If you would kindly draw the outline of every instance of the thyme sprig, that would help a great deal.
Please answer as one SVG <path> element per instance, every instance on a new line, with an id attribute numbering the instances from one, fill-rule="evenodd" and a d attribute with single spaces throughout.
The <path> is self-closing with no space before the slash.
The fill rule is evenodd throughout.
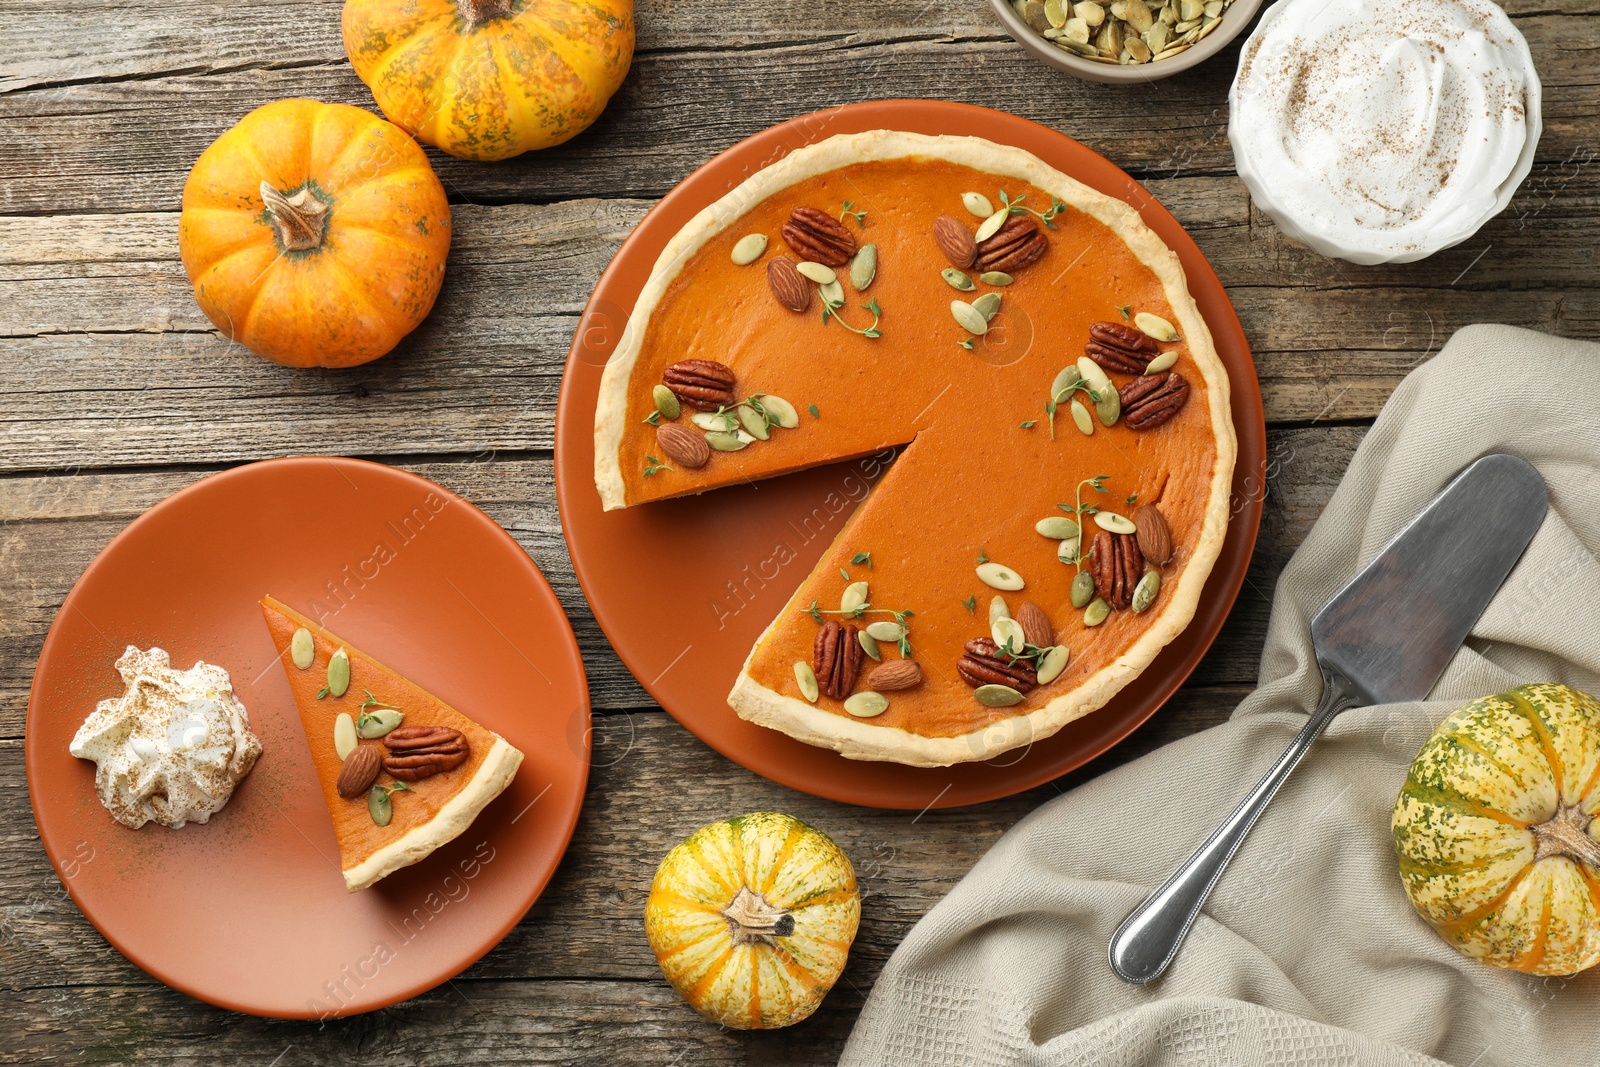
<path id="1" fill-rule="evenodd" d="M 1048 229 L 1058 229 L 1053 220 L 1067 209 L 1067 205 L 1052 195 L 1050 210 L 1042 212 L 1023 204 L 1027 194 L 1019 196 L 1013 200 L 1008 198 L 1008 194 L 1002 189 L 999 193 L 1001 204 L 1012 215 L 1030 213 L 1039 218 Z"/>
<path id="2" fill-rule="evenodd" d="M 842 209 L 839 216 L 839 220 L 842 224 L 846 216 L 855 218 L 857 224 L 864 228 L 864 221 L 867 214 L 866 209 L 854 210 L 854 202 L 845 199 L 842 203 Z"/>
<path id="3" fill-rule="evenodd" d="M 836 321 L 848 330 L 870 339 L 875 339 L 883 336 L 878 328 L 881 318 L 882 310 L 875 298 L 860 306 L 873 315 L 873 322 L 865 328 L 854 327 L 838 313 L 845 305 L 844 299 L 829 299 L 825 294 L 822 298 L 822 320 L 825 324 L 830 321 Z"/>
<path id="4" fill-rule="evenodd" d="M 647 463 L 642 474 L 646 477 L 653 476 L 663 470 L 674 470 L 656 457 L 647 454 L 646 459 Z"/>
<path id="5" fill-rule="evenodd" d="M 900 610 L 873 607 L 870 602 L 866 602 L 852 609 L 821 609 L 818 600 L 814 599 L 809 606 L 800 610 L 819 624 L 824 621 L 824 616 L 837 615 L 854 619 L 861 618 L 869 614 L 887 614 L 902 628 L 902 635 L 897 644 L 901 657 L 911 658 L 912 654 L 910 640 L 910 625 L 908 621 L 916 614 L 910 610 Z"/>
<path id="6" fill-rule="evenodd" d="M 1087 394 L 1093 404 L 1099 405 L 1105 395 L 1093 389 L 1085 378 L 1070 366 L 1067 370 L 1073 370 L 1074 377 L 1066 380 L 1065 384 L 1046 400 L 1045 407 L 1049 422 L 1050 439 L 1054 441 L 1054 419 L 1057 412 L 1062 405 L 1069 402 L 1074 394 L 1081 391 Z"/>
<path id="7" fill-rule="evenodd" d="M 1081 570 L 1083 562 L 1093 554 L 1092 545 L 1086 553 L 1083 549 L 1084 519 L 1097 514 L 1100 509 L 1093 503 L 1085 504 L 1083 498 L 1084 486 L 1091 486 L 1097 493 L 1106 494 L 1110 492 L 1103 486 L 1109 475 L 1101 474 L 1080 481 L 1075 488 L 1074 504 L 1057 503 L 1057 507 L 1066 513 L 1075 517 L 1079 525 L 1079 547 L 1070 560 L 1076 570 Z"/>

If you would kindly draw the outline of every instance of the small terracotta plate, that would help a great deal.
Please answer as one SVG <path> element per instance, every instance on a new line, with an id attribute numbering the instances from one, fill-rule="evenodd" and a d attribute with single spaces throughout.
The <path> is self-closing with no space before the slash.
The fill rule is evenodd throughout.
<path id="1" fill-rule="evenodd" d="M 134 963 L 182 992 L 227 1008 L 260 1015 L 300 1018 L 344 1015 L 380 1008 L 427 990 L 461 971 L 500 941 L 532 905 L 556 868 L 575 826 L 589 769 L 589 695 L 576 643 L 561 606 L 524 550 L 480 510 L 445 488 L 391 467 L 348 459 L 296 458 L 251 464 L 206 478 L 170 497 L 127 526 L 93 561 L 67 597 L 44 643 L 31 691 L 26 728 L 26 775 L 41 839 L 70 894 L 96 928 Z M 507 738 L 527 756 L 515 780 L 457 840 L 362 892 L 345 892 L 332 828 L 289 688 L 257 602 L 270 591 Z M 265 751 L 254 769 L 210 823 L 173 830 L 151 823 L 134 832 L 114 821 L 96 799 L 93 764 L 70 756 L 68 743 L 98 701 L 124 691 L 112 664 L 128 644 L 164 647 L 180 669 L 202 660 L 226 667 Z"/>
<path id="2" fill-rule="evenodd" d="M 1101 156 L 1060 133 L 1013 115 L 961 104 L 927 101 L 887 101 L 850 105 L 800 117 L 748 138 L 692 173 L 653 209 L 626 240 L 598 284 L 576 331 L 559 401 L 555 450 L 558 501 L 575 569 L 597 619 L 626 665 L 665 709 L 711 747 L 765 777 L 812 794 L 855 804 L 913 810 L 975 803 L 1016 793 L 1056 778 L 1109 749 L 1152 715 L 1194 669 L 1220 629 L 1242 584 L 1260 522 L 1266 441 L 1259 385 L 1243 330 L 1218 278 L 1182 227 L 1141 185 Z M 936 770 L 854 761 L 740 720 L 725 699 L 750 648 L 827 546 L 828 536 L 801 537 L 814 510 L 840 500 L 840 485 L 859 485 L 877 469 L 872 460 L 840 464 L 687 498 L 603 513 L 593 479 L 593 419 L 601 374 L 662 247 L 692 216 L 759 169 L 808 144 L 839 134 L 876 129 L 977 136 L 1022 148 L 1092 187 L 1128 202 L 1178 255 L 1231 378 L 1233 416 L 1239 444 L 1231 525 L 1194 621 L 1138 679 L 1104 708 L 1025 750 L 1004 753 L 991 761 Z"/>

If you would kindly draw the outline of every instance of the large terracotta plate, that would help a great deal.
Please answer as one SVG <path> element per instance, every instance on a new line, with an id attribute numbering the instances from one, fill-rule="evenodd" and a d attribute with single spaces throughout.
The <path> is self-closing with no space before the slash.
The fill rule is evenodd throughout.
<path id="1" fill-rule="evenodd" d="M 1220 629 L 1242 583 L 1258 531 L 1266 442 L 1259 386 L 1246 339 L 1219 279 L 1181 226 L 1141 185 L 1104 158 L 1064 135 L 1019 117 L 973 106 L 933 101 L 887 101 L 851 105 L 803 116 L 740 142 L 688 176 L 643 219 L 602 276 L 577 328 L 560 396 L 556 443 L 557 497 L 576 572 L 601 626 L 627 665 L 664 709 L 713 748 L 761 775 L 808 793 L 856 804 L 916 810 L 973 803 L 1010 795 L 1058 777 L 1109 749 L 1149 718 L 1192 672 Z M 846 463 L 703 495 L 603 513 L 593 479 L 593 419 L 600 376 L 661 248 L 693 215 L 760 168 L 801 147 L 837 134 L 881 128 L 978 136 L 1023 148 L 1094 188 L 1129 202 L 1179 256 L 1230 375 L 1239 448 L 1231 526 L 1195 620 L 1138 679 L 1105 707 L 1028 748 L 979 763 L 934 770 L 852 761 L 739 719 L 724 700 L 750 647 L 827 545 L 827 536 L 805 541 L 796 534 L 813 510 L 872 470 L 871 460 Z M 770 562 L 782 542 L 796 557 L 781 568 Z"/>
<path id="2" fill-rule="evenodd" d="M 30 696 L 26 732 L 27 777 L 40 837 L 70 894 L 96 928 L 132 961 L 174 988 L 223 1007 L 261 1015 L 304 1018 L 365 1012 L 420 993 L 460 972 L 503 938 L 534 902 L 556 867 L 575 827 L 589 768 L 589 700 L 581 660 L 561 605 L 522 547 L 472 504 L 429 481 L 386 466 L 348 459 L 298 458 L 252 464 L 209 477 L 166 499 L 123 530 L 89 566 L 64 603 L 45 641 Z M 329 627 L 507 738 L 527 755 L 515 780 L 456 841 L 358 894 L 344 890 L 334 835 L 288 684 L 257 602 L 268 591 Z M 130 830 L 112 820 L 95 797 L 93 764 L 70 756 L 68 742 L 97 701 L 123 691 L 112 664 L 127 644 L 164 647 L 179 668 L 201 659 L 227 667 L 265 752 L 227 806 L 207 824 Z"/>

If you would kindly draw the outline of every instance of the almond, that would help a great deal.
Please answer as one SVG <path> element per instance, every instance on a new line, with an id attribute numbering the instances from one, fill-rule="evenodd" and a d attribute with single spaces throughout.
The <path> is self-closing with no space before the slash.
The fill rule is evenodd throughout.
<path id="1" fill-rule="evenodd" d="M 1159 565 L 1167 563 L 1172 557 L 1173 549 L 1170 528 L 1163 515 L 1154 504 L 1146 504 L 1138 509 L 1134 516 L 1137 542 L 1145 560 Z"/>
<path id="2" fill-rule="evenodd" d="M 1021 626 L 1027 643 L 1036 647 L 1050 647 L 1053 643 L 1053 630 L 1046 612 L 1032 601 L 1024 601 L 1013 616 Z"/>
<path id="3" fill-rule="evenodd" d="M 360 745 L 349 753 L 343 762 L 336 784 L 337 793 L 343 798 L 354 798 L 366 792 L 375 781 L 382 766 L 382 755 L 377 745 Z"/>
<path id="4" fill-rule="evenodd" d="M 665 424 L 658 427 L 656 433 L 658 444 L 666 456 L 682 467 L 692 469 L 702 468 L 710 461 L 711 449 L 702 435 L 683 426 L 675 424 Z"/>
<path id="5" fill-rule="evenodd" d="M 883 663 L 875 668 L 869 673 L 866 683 L 869 690 L 880 691 L 890 691 L 908 689 L 919 685 L 922 679 L 922 672 L 920 667 L 915 661 L 907 659 L 897 659 Z"/>
<path id="6" fill-rule="evenodd" d="M 966 268 L 972 265 L 977 255 L 976 244 L 973 236 L 964 223 L 952 216 L 940 216 L 933 221 L 933 235 L 936 243 L 951 264 L 959 268 Z"/>
<path id="7" fill-rule="evenodd" d="M 804 312 L 811 302 L 812 283 L 800 274 L 794 261 L 784 257 L 776 257 L 769 262 L 767 276 L 773 294 L 782 305 L 795 312 Z"/>

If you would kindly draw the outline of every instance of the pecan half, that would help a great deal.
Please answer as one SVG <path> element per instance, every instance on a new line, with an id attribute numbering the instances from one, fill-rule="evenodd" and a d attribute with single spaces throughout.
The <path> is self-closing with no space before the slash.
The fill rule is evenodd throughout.
<path id="1" fill-rule="evenodd" d="M 940 216 L 934 220 L 932 230 L 935 243 L 953 266 L 964 269 L 972 266 L 977 254 L 976 247 L 972 232 L 959 220 L 951 216 Z"/>
<path id="2" fill-rule="evenodd" d="M 1024 694 L 1037 687 L 1037 674 L 1031 663 L 1018 661 L 1009 655 L 1002 654 L 994 641 L 986 636 L 966 641 L 963 654 L 956 664 L 957 672 L 964 681 L 974 688 L 989 684 L 1007 685 Z"/>
<path id="3" fill-rule="evenodd" d="M 383 770 L 398 780 L 417 781 L 460 767 L 469 755 L 469 745 L 464 735 L 455 729 L 439 726 L 402 726 L 385 735 L 382 742 L 391 754 L 383 759 Z"/>
<path id="4" fill-rule="evenodd" d="M 813 666 L 820 692 L 837 700 L 844 700 L 853 690 L 860 672 L 864 652 L 857 633 L 857 627 L 830 620 L 821 627 L 814 642 L 814 659 Z"/>
<path id="5" fill-rule="evenodd" d="M 836 268 L 846 266 L 859 248 L 856 239 L 842 223 L 827 213 L 811 207 L 795 207 L 789 221 L 781 226 L 780 233 L 789 247 L 804 259 Z"/>
<path id="6" fill-rule="evenodd" d="M 1119 388 L 1123 423 L 1138 431 L 1154 429 L 1167 422 L 1184 406 L 1191 390 L 1186 379 L 1173 371 L 1163 375 L 1142 376 Z"/>
<path id="7" fill-rule="evenodd" d="M 1143 559 L 1135 535 L 1115 534 L 1102 530 L 1094 538 L 1092 553 L 1088 561 L 1097 594 L 1115 608 L 1126 609 L 1131 605 L 1134 590 L 1143 573 Z"/>
<path id="8" fill-rule="evenodd" d="M 1150 362 L 1160 351 L 1156 341 L 1129 324 L 1101 321 L 1090 326 L 1091 339 L 1085 346 L 1085 353 L 1104 369 L 1130 374 L 1143 374 Z"/>
<path id="9" fill-rule="evenodd" d="M 769 287 L 780 304 L 795 312 L 804 312 L 810 304 L 813 286 L 811 282 L 800 274 L 795 263 L 786 257 L 778 256 L 769 261 L 767 272 Z"/>
<path id="10" fill-rule="evenodd" d="M 976 245 L 975 268 L 983 272 L 996 271 L 1014 273 L 1038 260 L 1048 248 L 1048 240 L 1040 230 L 1035 220 L 1029 214 L 1009 218 L 997 232 Z"/>
<path id="11" fill-rule="evenodd" d="M 336 783 L 336 789 L 340 797 L 353 798 L 366 792 L 376 779 L 382 767 L 383 757 L 377 745 L 361 745 L 349 752 L 343 762 Z"/>
<path id="12" fill-rule="evenodd" d="M 672 364 L 663 372 L 663 381 L 682 403 L 701 411 L 713 411 L 734 405 L 735 400 L 734 389 L 736 378 L 732 370 L 718 361 L 691 359 Z"/>

